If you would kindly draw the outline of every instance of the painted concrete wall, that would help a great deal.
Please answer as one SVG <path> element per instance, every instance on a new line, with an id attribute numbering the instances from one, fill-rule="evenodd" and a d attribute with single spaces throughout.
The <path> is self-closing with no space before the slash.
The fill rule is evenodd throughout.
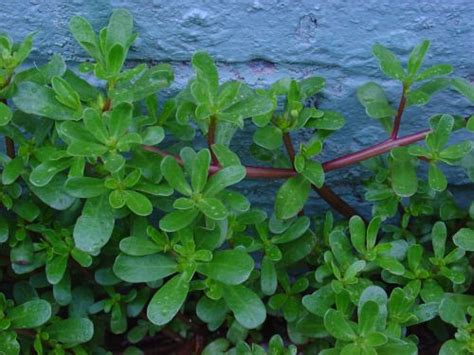
<path id="1" fill-rule="evenodd" d="M 355 96 L 357 87 L 369 80 L 374 80 L 384 85 L 394 101 L 398 100 L 400 88 L 396 83 L 383 79 L 371 54 L 372 43 L 380 42 L 405 58 L 413 46 L 423 39 L 431 39 L 432 46 L 427 60 L 428 64 L 449 63 L 455 67 L 455 74 L 474 81 L 474 25 L 474 0 L 424 0 L 420 1 L 358 0 L 203 0 L 20 0 L 1 0 L 0 5 L 0 28 L 19 40 L 31 31 L 38 30 L 33 57 L 37 62 L 43 62 L 53 53 L 58 52 L 73 64 L 84 60 L 84 54 L 68 33 L 68 19 L 74 15 L 86 16 L 97 29 L 105 25 L 113 8 L 127 8 L 133 13 L 139 37 L 131 53 L 131 58 L 140 61 L 166 61 L 174 64 L 177 79 L 173 89 L 181 88 L 192 74 L 188 62 L 193 52 L 199 49 L 208 51 L 218 60 L 222 78 L 242 79 L 255 86 L 264 86 L 284 76 L 299 78 L 319 74 L 327 79 L 327 87 L 320 102 L 323 107 L 335 109 L 343 113 L 347 121 L 346 127 L 328 142 L 326 158 L 353 151 L 381 139 L 383 132 L 373 121 L 366 117 Z M 450 92 L 437 95 L 429 107 L 408 109 L 401 130 L 406 133 L 425 127 L 429 116 L 435 112 L 472 113 L 467 101 Z M 354 181 L 364 173 L 362 169 L 345 169 L 328 175 L 328 183 L 350 200 L 360 200 L 362 190 Z M 457 190 L 464 190 L 468 181 L 460 169 L 451 169 L 451 181 Z M 247 187 L 251 195 L 258 196 L 267 188 L 250 182 Z M 243 155 L 250 135 L 246 136 L 238 149 Z"/>

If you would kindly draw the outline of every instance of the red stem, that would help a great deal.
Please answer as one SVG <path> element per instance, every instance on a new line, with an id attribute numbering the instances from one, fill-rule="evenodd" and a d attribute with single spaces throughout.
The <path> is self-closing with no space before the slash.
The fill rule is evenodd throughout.
<path id="1" fill-rule="evenodd" d="M 295 155 L 296 155 L 292 141 L 289 133 L 285 132 L 284 134 L 283 132 L 283 140 L 292 166 L 295 171 Z M 300 210 L 298 214 L 298 216 L 304 216 L 304 210 Z"/>
<path id="2" fill-rule="evenodd" d="M 406 102 L 406 96 L 407 88 L 404 84 L 403 86 L 402 93 L 397 112 L 394 122 L 393 128 L 390 137 L 390 139 L 396 139 L 398 136 L 399 131 L 402 117 L 404 110 Z"/>
<path id="3" fill-rule="evenodd" d="M 326 172 L 343 168 L 382 154 L 387 152 L 396 147 L 405 146 L 424 139 L 431 130 L 427 129 L 401 138 L 394 139 L 390 139 L 367 148 L 361 150 L 323 163 L 323 169 Z M 296 173 L 293 169 L 277 168 L 266 168 L 250 166 L 246 166 L 247 178 L 262 179 L 283 179 L 292 177 L 296 175 Z M 143 145 L 143 148 L 148 151 L 156 153 L 162 156 L 172 155 L 181 165 L 182 163 L 180 158 L 155 147 L 151 146 Z M 212 164 L 209 169 L 209 173 L 212 174 L 221 169 L 218 165 Z"/>
<path id="4" fill-rule="evenodd" d="M 9 137 L 5 136 L 5 144 L 7 156 L 12 159 L 15 158 L 15 147 L 13 139 Z M 7 105 L 7 103 L 6 99 L 0 99 L 0 102 L 5 103 L 3 104 Z"/>
<path id="5" fill-rule="evenodd" d="M 285 132 L 283 135 L 283 141 L 285 146 L 292 165 L 294 168 L 295 153 L 294 146 L 293 146 L 291 138 L 288 132 Z"/>
<path id="6" fill-rule="evenodd" d="M 424 139 L 431 130 L 427 129 L 401 138 L 390 139 L 367 148 L 361 150 L 323 163 L 323 168 L 325 172 L 339 169 L 382 154 L 387 152 L 396 147 L 405 146 Z"/>
<path id="7" fill-rule="evenodd" d="M 218 159 L 217 158 L 212 149 L 212 146 L 215 142 L 215 138 L 217 123 L 216 117 L 215 116 L 211 116 L 209 125 L 208 129 L 207 138 L 208 147 L 210 151 L 213 165 L 219 165 Z"/>
<path id="8" fill-rule="evenodd" d="M 329 187 L 325 185 L 320 188 L 312 184 L 311 186 L 314 191 L 322 198 L 333 208 L 337 211 L 342 215 L 348 218 L 359 214 L 350 205 L 341 198 Z M 283 140 L 289 156 L 291 160 L 294 168 L 295 151 L 293 145 L 290 134 L 286 132 L 283 136 Z"/>

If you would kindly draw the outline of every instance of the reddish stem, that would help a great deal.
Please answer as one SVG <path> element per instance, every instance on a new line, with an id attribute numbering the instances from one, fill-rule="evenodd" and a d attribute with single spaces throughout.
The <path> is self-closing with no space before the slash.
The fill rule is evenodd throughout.
<path id="1" fill-rule="evenodd" d="M 215 142 L 215 137 L 216 131 L 217 121 L 215 116 L 211 116 L 209 125 L 208 129 L 207 138 L 208 147 L 210 151 L 213 165 L 219 165 L 219 162 L 212 149 L 212 146 Z"/>
<path id="2" fill-rule="evenodd" d="M 323 163 L 323 169 L 326 172 L 343 168 L 385 153 L 396 147 L 405 146 L 424 139 L 430 131 L 429 129 L 410 135 L 395 139 L 390 139 L 367 148 L 361 150 Z M 247 178 L 262 179 L 284 179 L 292 177 L 296 175 L 296 173 L 293 169 L 277 168 L 266 168 L 250 166 L 246 166 Z M 162 156 L 172 155 L 180 164 L 184 163 L 179 158 L 156 147 L 144 145 L 143 148 L 148 151 L 156 153 Z M 209 169 L 209 173 L 212 174 L 221 169 L 218 165 L 211 165 Z"/>
<path id="3" fill-rule="evenodd" d="M 283 140 L 292 166 L 295 171 L 295 152 L 293 144 L 291 138 L 290 134 L 288 132 L 284 132 L 286 133 L 283 133 Z M 299 211 L 298 216 L 304 216 L 304 211 L 303 209 Z M 314 190 L 317 191 L 319 194 L 318 190 Z"/>
<path id="4" fill-rule="evenodd" d="M 15 158 L 15 147 L 13 139 L 9 137 L 5 136 L 5 144 L 7 156 L 12 159 Z M 0 99 L 0 102 L 5 103 L 3 104 L 7 105 L 7 103 L 6 99 Z"/>
<path id="5" fill-rule="evenodd" d="M 292 165 L 294 168 L 295 152 L 294 147 L 290 136 L 288 132 L 285 132 L 283 135 L 283 141 L 285 146 Z"/>
<path id="6" fill-rule="evenodd" d="M 277 168 L 267 168 L 251 166 L 245 166 L 246 171 L 246 175 L 248 178 L 261 179 L 284 179 L 289 178 L 296 175 L 296 173 L 293 169 Z M 156 147 L 147 145 L 142 145 L 143 149 L 150 152 L 156 153 L 163 157 L 168 156 L 172 156 L 180 165 L 184 164 L 180 157 L 162 150 Z M 209 168 L 209 174 L 214 174 L 222 168 L 220 166 L 212 164 Z"/>
<path id="7" fill-rule="evenodd" d="M 404 84 L 403 86 L 402 93 L 399 104 L 392 131 L 390 137 L 390 139 L 396 139 L 398 136 L 399 131 L 402 117 L 404 110 L 406 102 L 406 96 L 407 88 Z"/>
<path id="8" fill-rule="evenodd" d="M 323 168 L 325 172 L 339 169 L 382 154 L 387 152 L 396 147 L 405 146 L 424 139 L 431 130 L 427 129 L 401 138 L 390 139 L 367 148 L 361 150 L 323 163 Z"/>
<path id="9" fill-rule="evenodd" d="M 312 189 L 332 207 L 342 215 L 348 218 L 358 214 L 352 207 L 341 198 L 329 187 L 325 185 L 320 188 L 314 185 L 311 185 Z M 284 143 L 294 168 L 295 151 L 293 144 L 289 133 L 284 133 L 283 138 Z"/>

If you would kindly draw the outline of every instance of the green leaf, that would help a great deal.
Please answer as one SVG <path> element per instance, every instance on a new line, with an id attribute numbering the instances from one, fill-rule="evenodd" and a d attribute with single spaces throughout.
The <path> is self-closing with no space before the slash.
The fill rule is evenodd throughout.
<path id="1" fill-rule="evenodd" d="M 428 134 L 425 140 L 428 147 L 429 147 L 436 152 L 440 151 L 446 144 L 449 140 L 449 136 L 453 128 L 454 120 L 452 116 L 443 114 L 431 133 Z"/>
<path id="2" fill-rule="evenodd" d="M 214 196 L 226 188 L 235 184 L 236 184 L 245 178 L 246 174 L 246 170 L 243 166 L 237 165 L 232 165 L 219 170 L 218 172 L 210 177 L 208 182 L 204 191 L 204 195 L 208 197 Z"/>
<path id="3" fill-rule="evenodd" d="M 142 216 L 147 216 L 151 214 L 153 210 L 153 207 L 149 199 L 144 195 L 138 192 L 130 190 L 128 190 L 124 192 L 125 194 L 125 201 L 126 205 L 131 211 L 137 215 Z"/>
<path id="4" fill-rule="evenodd" d="M 98 178 L 88 177 L 72 177 L 66 180 L 65 186 L 67 193 L 74 197 L 79 198 L 90 198 L 99 196 L 106 193 L 108 191 L 104 185 L 104 180 Z"/>
<path id="5" fill-rule="evenodd" d="M 461 78 L 456 78 L 452 80 L 452 87 L 457 91 L 468 99 L 472 103 L 474 103 L 474 85 L 469 82 L 465 79 Z"/>
<path id="6" fill-rule="evenodd" d="M 211 262 L 200 264 L 198 267 L 198 272 L 205 275 L 210 278 L 221 282 L 228 285 L 237 285 L 242 283 L 247 280 L 254 267 L 254 261 L 251 256 L 241 249 L 236 249 L 232 250 L 215 251 Z"/>
<path id="7" fill-rule="evenodd" d="M 388 256 L 383 256 L 379 255 L 375 261 L 382 269 L 386 270 L 395 275 L 403 275 L 405 272 L 405 268 L 402 263 L 399 262 L 396 258 Z"/>
<path id="8" fill-rule="evenodd" d="M 190 224 L 195 220 L 199 213 L 199 209 L 191 208 L 193 209 L 180 210 L 176 210 L 164 216 L 159 222 L 160 229 L 166 232 L 174 232 L 184 228 Z"/>
<path id="9" fill-rule="evenodd" d="M 120 44 L 116 44 L 114 45 L 113 45 L 108 54 L 107 59 L 107 70 L 108 74 L 115 75 L 116 75 L 120 72 L 125 61 L 126 57 L 125 49 Z"/>
<path id="10" fill-rule="evenodd" d="M 465 342 L 459 341 L 455 339 L 450 339 L 443 343 L 442 347 L 440 349 L 438 354 L 441 355 L 464 354 L 468 355 L 467 354 Z"/>
<path id="11" fill-rule="evenodd" d="M 74 203 L 76 199 L 68 194 L 65 190 L 64 185 L 66 180 L 66 176 L 56 175 L 46 186 L 42 187 L 37 187 L 31 184 L 28 184 L 29 189 L 42 201 L 47 205 L 54 209 L 59 210 L 66 210 Z"/>
<path id="12" fill-rule="evenodd" d="M 430 100 L 433 95 L 437 92 L 448 87 L 451 81 L 446 78 L 436 78 L 427 82 L 420 87 L 414 90 L 410 90 L 407 95 L 407 101 L 406 106 L 417 105 L 426 105 Z"/>
<path id="13" fill-rule="evenodd" d="M 38 299 L 29 301 L 8 310 L 7 316 L 11 323 L 12 328 L 22 329 L 31 328 L 35 328 L 40 326 L 46 323 L 50 318 L 52 314 L 51 305 L 45 300 Z"/>
<path id="14" fill-rule="evenodd" d="M 408 67 L 408 74 L 412 77 L 414 77 L 419 70 L 426 54 L 427 50 L 429 49 L 430 43 L 428 40 L 424 40 L 418 45 L 414 48 L 410 54 L 407 67 Z"/>
<path id="15" fill-rule="evenodd" d="M 469 251 L 474 252 L 474 230 L 470 228 L 462 228 L 453 236 L 453 240 L 454 244 L 463 249 L 467 251 Z"/>
<path id="16" fill-rule="evenodd" d="M 17 49 L 14 53 L 14 60 L 15 66 L 19 66 L 29 55 L 32 49 L 33 37 L 36 33 L 34 32 L 32 33 L 31 33 L 22 41 Z"/>
<path id="17" fill-rule="evenodd" d="M 98 49 L 97 37 L 92 27 L 88 21 L 82 17 L 78 16 L 71 17 L 69 24 L 69 28 L 72 34 L 75 39 L 94 59 L 98 60 L 100 57 L 100 53 Z"/>
<path id="18" fill-rule="evenodd" d="M 335 294 L 330 285 L 325 285 L 318 289 L 313 294 L 304 296 L 302 300 L 303 306 L 311 313 L 320 317 L 324 317 L 326 312 L 335 302 Z"/>
<path id="19" fill-rule="evenodd" d="M 303 177 L 298 175 L 289 179 L 281 186 L 276 195 L 275 208 L 276 216 L 281 219 L 288 219 L 295 216 L 302 210 L 309 195 L 310 187 L 311 186 L 310 182 Z"/>
<path id="20" fill-rule="evenodd" d="M 309 229 L 310 225 L 310 220 L 307 216 L 303 216 L 298 218 L 290 225 L 288 229 L 281 234 L 274 236 L 271 240 L 272 244 L 281 244 L 290 242 L 299 238 Z"/>
<path id="21" fill-rule="evenodd" d="M 358 328 L 359 335 L 364 336 L 368 335 L 376 330 L 377 322 L 379 314 L 379 306 L 376 302 L 369 300 L 363 304 L 361 308 L 359 313 Z"/>
<path id="22" fill-rule="evenodd" d="M 277 274 L 274 262 L 268 258 L 269 257 L 264 256 L 261 262 L 261 268 L 260 283 L 262 292 L 266 295 L 273 295 L 276 290 L 278 285 Z"/>
<path id="23" fill-rule="evenodd" d="M 324 111 L 322 117 L 317 117 L 309 121 L 306 126 L 309 128 L 314 128 L 324 130 L 331 130 L 329 131 L 337 130 L 343 127 L 345 123 L 345 119 L 340 113 L 333 111 Z"/>
<path id="24" fill-rule="evenodd" d="M 0 103 L 0 126 L 4 126 L 8 124 L 12 118 L 13 116 L 13 114 L 11 110 L 5 103 L 1 102 Z"/>
<path id="25" fill-rule="evenodd" d="M 192 187 L 193 191 L 197 193 L 201 192 L 204 188 L 207 182 L 209 166 L 210 165 L 211 157 L 210 153 L 208 149 L 203 149 L 197 153 L 192 166 L 191 179 Z"/>
<path id="26" fill-rule="evenodd" d="M 119 254 L 116 259 L 113 266 L 113 270 L 116 276 L 125 281 L 130 283 L 153 282 L 164 278 L 178 271 L 177 265 L 173 258 L 163 254 L 156 254 L 141 256 L 134 256 Z M 137 240 L 141 238 L 133 238 Z"/>
<path id="27" fill-rule="evenodd" d="M 61 159 L 57 160 L 49 160 L 42 163 L 36 166 L 32 171 L 29 177 L 29 181 L 34 185 L 40 187 L 47 185 L 51 181 L 55 175 L 64 170 L 70 167 L 72 161 L 69 159 Z"/>
<path id="28" fill-rule="evenodd" d="M 416 81 L 420 81 L 424 80 L 429 79 L 436 76 L 442 76 L 450 74 L 453 70 L 452 66 L 448 64 L 439 64 L 431 67 L 427 69 L 422 72 L 416 77 Z"/>
<path id="29" fill-rule="evenodd" d="M 261 128 L 257 128 L 254 134 L 253 139 L 256 144 L 266 149 L 273 150 L 278 149 L 281 145 L 283 141 L 282 137 L 283 137 L 282 131 L 278 128 L 274 126 L 269 125 Z"/>
<path id="30" fill-rule="evenodd" d="M 239 157 L 226 146 L 222 144 L 215 144 L 213 145 L 212 146 L 212 150 L 216 156 L 221 166 L 225 168 L 230 166 L 237 165 L 237 166 L 241 165 Z"/>
<path id="31" fill-rule="evenodd" d="M 80 344 L 85 343 L 92 339 L 94 332 L 94 323 L 86 318 L 71 318 L 67 319 L 61 320 L 55 322 L 44 329 L 44 332 L 49 335 L 49 339 L 53 339 L 61 343 L 66 344 Z"/>
<path id="32" fill-rule="evenodd" d="M 104 119 L 97 110 L 91 108 L 87 108 L 83 114 L 83 119 L 86 129 L 100 142 L 104 144 L 108 143 L 109 134 L 107 130 L 106 126 L 104 122 Z"/>
<path id="33" fill-rule="evenodd" d="M 2 351 L 7 355 L 19 355 L 20 353 L 20 345 L 18 341 L 17 340 L 17 334 L 13 331 L 3 331 L 1 332 L 0 333 L 0 343 L 3 347 Z"/>
<path id="34" fill-rule="evenodd" d="M 107 243 L 111 236 L 115 222 L 114 214 L 109 204 L 107 195 L 105 194 L 100 196 L 88 199 L 85 204 L 81 215 L 78 219 L 74 227 L 73 235 L 75 244 L 77 248 L 88 253 L 95 254 Z"/>
<path id="35" fill-rule="evenodd" d="M 197 206 L 201 212 L 202 212 L 208 217 L 214 220 L 222 220 L 226 218 L 228 214 L 227 210 L 221 201 L 215 198 L 209 197 L 200 199 L 197 203 Z"/>
<path id="36" fill-rule="evenodd" d="M 445 190 L 447 186 L 447 180 L 445 176 L 441 170 L 439 169 L 435 163 L 430 163 L 429 167 L 429 171 L 428 178 L 429 185 L 433 190 L 441 192 Z"/>
<path id="37" fill-rule="evenodd" d="M 396 111 L 389 103 L 386 96 L 384 91 L 381 86 L 373 82 L 369 82 L 357 88 L 357 96 L 360 103 L 365 107 L 367 115 L 372 118 L 378 119 L 395 116 Z"/>
<path id="38" fill-rule="evenodd" d="M 474 132 L 474 115 L 470 117 L 466 125 L 466 129 L 472 132 Z"/>
<path id="39" fill-rule="evenodd" d="M 416 193 L 418 186 L 418 182 L 415 168 L 412 161 L 407 152 L 407 148 L 396 148 L 392 150 L 391 154 L 394 159 L 393 160 L 391 166 L 392 188 L 397 195 L 403 197 L 409 197 Z"/>
<path id="40" fill-rule="evenodd" d="M 157 325 L 164 325 L 171 321 L 183 305 L 189 291 L 189 282 L 185 274 L 178 274 L 162 286 L 155 294 L 148 305 L 147 314 L 148 319 L 153 323 Z"/>
<path id="41" fill-rule="evenodd" d="M 110 134 L 112 137 L 119 138 L 123 136 L 127 131 L 132 122 L 133 108 L 132 104 L 126 103 L 121 103 L 115 107 L 112 111 L 110 116 L 107 122 L 108 124 Z"/>
<path id="42" fill-rule="evenodd" d="M 205 296 L 202 296 L 196 306 L 196 314 L 203 322 L 213 324 L 220 324 L 224 321 L 226 316 L 228 312 L 228 309 L 225 302 L 222 298 L 216 301 L 209 298 Z"/>
<path id="43" fill-rule="evenodd" d="M 423 253 L 423 249 L 421 245 L 417 244 L 413 244 L 408 248 L 407 257 L 408 264 L 411 270 L 417 270 L 420 264 Z"/>
<path id="44" fill-rule="evenodd" d="M 196 73 L 198 82 L 205 86 L 206 92 L 204 99 L 200 97 L 194 97 L 201 103 L 205 103 L 209 104 L 216 100 L 218 92 L 218 74 L 217 69 L 212 58 L 205 52 L 196 52 L 192 58 L 192 65 Z"/>
<path id="45" fill-rule="evenodd" d="M 299 87 L 301 94 L 303 98 L 307 98 L 313 96 L 320 91 L 325 87 L 325 79 L 321 77 L 309 77 L 299 82 Z"/>
<path id="46" fill-rule="evenodd" d="M 16 107 L 20 110 L 27 113 L 62 121 L 71 120 L 79 120 L 81 113 L 61 104 L 61 103 L 56 100 L 53 89 L 31 82 L 23 82 L 18 85 L 16 94 L 13 98 L 13 101 Z"/>
<path id="47" fill-rule="evenodd" d="M 2 174 L 2 183 L 5 185 L 9 185 L 16 181 L 17 179 L 21 174 L 24 168 L 24 162 L 22 157 L 21 156 L 17 156 L 8 162 L 4 167 Z"/>
<path id="48" fill-rule="evenodd" d="M 109 20 L 109 23 L 107 27 L 105 42 L 107 51 L 110 51 L 113 46 L 117 44 L 121 45 L 124 49 L 129 47 L 134 39 L 133 32 L 133 18 L 129 11 L 122 9 L 113 10 L 112 15 Z"/>
<path id="49" fill-rule="evenodd" d="M 225 286 L 223 289 L 223 297 L 228 307 L 230 308 L 239 324 L 248 329 L 254 329 L 263 323 L 266 318 L 266 313 L 265 306 L 258 295 L 243 285 L 236 285 L 234 286 Z"/>
<path id="50" fill-rule="evenodd" d="M 392 52 L 381 45 L 377 44 L 372 47 L 374 56 L 378 59 L 380 68 L 384 74 L 393 79 L 402 81 L 406 78 L 406 74 L 399 61 L 396 57 Z"/>
<path id="51" fill-rule="evenodd" d="M 324 175 L 324 171 L 321 163 L 317 162 L 318 161 L 307 160 L 305 164 L 305 167 L 302 173 L 303 176 L 314 185 L 319 188 L 321 188 L 324 184 L 325 177 Z"/>
<path id="52" fill-rule="evenodd" d="M 55 255 L 52 259 L 47 261 L 45 270 L 47 279 L 50 284 L 55 285 L 59 283 L 63 277 L 66 271 L 68 260 L 68 255 Z"/>
<path id="53" fill-rule="evenodd" d="M 444 298 L 441 302 L 439 306 L 439 313 L 440 317 L 443 321 L 452 325 L 458 328 L 462 328 L 468 324 L 466 318 L 463 308 L 454 301 L 449 298 Z"/>
<path id="54" fill-rule="evenodd" d="M 344 315 L 341 311 L 337 311 L 333 309 L 329 309 L 325 314 L 324 319 L 324 325 L 327 331 L 338 340 L 347 341 L 351 341 L 355 339 L 356 335 L 354 330 L 349 322 L 345 319 Z"/>
<path id="55" fill-rule="evenodd" d="M 365 224 L 363 220 L 360 216 L 354 216 L 350 218 L 349 225 L 350 235 L 352 244 L 356 250 L 360 253 L 364 255 L 366 252 L 366 231 Z"/>
<path id="56" fill-rule="evenodd" d="M 219 119 L 223 119 L 232 123 L 236 123 L 240 125 L 243 119 L 250 118 L 256 116 L 262 115 L 273 111 L 273 101 L 267 97 L 259 95 L 257 95 L 238 102 L 230 107 L 226 109 L 224 113 L 219 114 Z"/>
<path id="57" fill-rule="evenodd" d="M 182 169 L 174 158 L 170 156 L 166 156 L 161 163 L 161 170 L 163 175 L 169 184 L 176 190 L 182 194 L 188 196 L 192 196 L 192 191 L 191 187 L 186 180 Z"/>
<path id="58" fill-rule="evenodd" d="M 173 70 L 169 64 L 159 64 L 140 73 L 129 81 L 123 82 L 119 82 L 115 88 L 109 93 L 114 103 L 125 102 L 133 102 L 142 100 L 154 94 L 158 91 L 169 86 L 174 79 Z"/>
<path id="59" fill-rule="evenodd" d="M 81 106 L 80 98 L 78 93 L 74 90 L 68 82 L 59 76 L 56 76 L 52 78 L 51 84 L 52 82 L 52 87 L 56 95 L 56 99 L 61 103 L 66 106 L 74 110 L 80 110 Z"/>
<path id="60" fill-rule="evenodd" d="M 473 146 L 472 142 L 468 141 L 464 141 L 456 144 L 451 145 L 444 149 L 440 152 L 440 158 L 443 159 L 450 161 L 455 160 L 459 160 L 463 158 L 471 151 Z"/>
<path id="61" fill-rule="evenodd" d="M 152 240 L 147 238 L 137 237 L 128 237 L 121 240 L 119 246 L 121 251 L 127 255 L 136 256 L 142 256 L 154 254 L 159 252 L 163 250 L 163 246 L 156 243 Z"/>
<path id="62" fill-rule="evenodd" d="M 154 126 L 152 127 L 147 127 L 143 133 L 142 135 L 143 139 L 143 144 L 148 145 L 156 145 L 163 141 L 165 137 L 165 133 L 162 127 L 158 126 Z"/>

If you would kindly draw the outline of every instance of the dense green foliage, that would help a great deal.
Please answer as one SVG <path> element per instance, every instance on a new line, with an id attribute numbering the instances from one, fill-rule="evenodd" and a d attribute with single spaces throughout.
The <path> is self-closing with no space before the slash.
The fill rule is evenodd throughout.
<path id="1" fill-rule="evenodd" d="M 87 20 L 76 16 L 69 22 L 72 35 L 93 60 L 80 64 L 79 72 L 68 69 L 60 55 L 53 55 L 48 63 L 20 71 L 33 45 L 33 35 L 15 45 L 7 35 L 0 36 L 0 130 L 7 142 L 7 154 L 0 154 L 1 177 L 0 190 L 0 354 L 103 354 L 119 351 L 135 355 L 154 349 L 162 353 L 245 354 L 416 354 L 419 349 L 440 349 L 440 354 L 466 354 L 474 352 L 474 297 L 472 293 L 474 238 L 474 203 L 461 208 L 449 190 L 444 167 L 455 165 L 474 181 L 473 140 L 451 142 L 450 137 L 457 130 L 472 138 L 474 118 L 446 111 L 429 118 L 430 129 L 408 137 L 397 137 L 403 110 L 428 104 L 432 95 L 441 90 L 453 89 L 474 104 L 474 87 L 466 80 L 450 76 L 452 66 L 444 64 L 421 68 L 430 42 L 424 41 L 411 52 L 405 68 L 394 54 L 377 43 L 372 50 L 386 76 L 401 83 L 402 93 L 399 108 L 393 108 L 382 87 L 371 81 L 356 92 L 369 117 L 378 121 L 390 133 L 390 139 L 355 155 L 324 163 L 317 159 L 332 133 L 344 127 L 345 118 L 339 113 L 307 105 L 307 101 L 325 87 L 324 78 L 312 77 L 299 81 L 284 78 L 265 89 L 253 89 L 239 81 L 220 82 L 216 65 L 205 52 L 198 52 L 191 58 L 195 74 L 183 91 L 165 101 L 157 100 L 157 92 L 171 85 L 174 71 L 168 64 L 124 66 L 127 53 L 136 36 L 130 14 L 123 10 L 115 10 L 107 27 L 96 34 Z M 337 204 L 325 184 L 325 172 L 362 161 L 372 176 L 365 181 L 365 197 L 373 206 L 368 222 L 353 213 L 344 201 Z M 276 195 L 273 214 L 253 206 L 235 185 L 247 178 L 284 178 Z M 249 153 L 268 167 L 244 167 L 229 145 L 236 131 L 245 127 L 244 123 L 256 125 Z M 304 207 L 313 190 L 324 196 L 343 216 Z M 303 132 L 310 139 L 293 148 L 290 133 Z M 207 135 L 208 148 L 201 148 Z"/>

